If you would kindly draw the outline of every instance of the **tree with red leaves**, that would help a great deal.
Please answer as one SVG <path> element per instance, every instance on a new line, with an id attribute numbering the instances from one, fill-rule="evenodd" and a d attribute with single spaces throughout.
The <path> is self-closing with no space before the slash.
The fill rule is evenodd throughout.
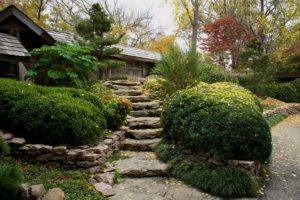
<path id="1" fill-rule="evenodd" d="M 206 23 L 203 28 L 203 32 L 207 35 L 203 40 L 203 49 L 215 54 L 222 54 L 228 51 L 230 52 L 232 61 L 232 67 L 235 68 L 239 54 L 241 48 L 245 42 L 251 39 L 252 35 L 249 28 L 236 19 L 235 17 L 231 16 L 225 16 L 214 21 Z"/>

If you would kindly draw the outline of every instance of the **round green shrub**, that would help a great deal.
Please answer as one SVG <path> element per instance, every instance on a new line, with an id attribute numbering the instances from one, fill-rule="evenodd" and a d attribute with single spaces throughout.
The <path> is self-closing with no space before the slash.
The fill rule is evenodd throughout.
<path id="1" fill-rule="evenodd" d="M 56 145 L 60 144 L 77 145 L 92 144 L 98 142 L 106 126 L 106 122 L 103 113 L 95 106 L 91 103 L 80 99 L 75 99 L 63 94 L 52 95 L 38 97 L 32 97 L 21 100 L 16 103 L 13 109 L 9 113 L 9 117 L 16 136 L 24 137 L 29 142 Z"/>
<path id="2" fill-rule="evenodd" d="M 18 191 L 23 179 L 23 174 L 21 169 L 20 166 L 11 164 L 1 164 L 0 167 L 0 199 L 7 200 L 13 200 L 17 199 L 17 195 Z"/>
<path id="3" fill-rule="evenodd" d="M 179 142 L 194 151 L 204 151 L 209 152 L 224 159 L 257 160 L 266 161 L 270 155 L 272 147 L 270 129 L 262 114 L 262 108 L 257 98 L 250 91 L 231 83 L 216 83 L 211 85 L 205 84 L 201 84 L 191 89 L 178 92 L 168 99 L 164 106 L 161 117 L 161 122 L 167 138 L 177 143 Z"/>
<path id="4" fill-rule="evenodd" d="M 104 106 L 102 100 L 95 95 L 87 91 L 68 88 L 55 88 L 39 86 L 30 83 L 18 82 L 14 80 L 0 79 L 0 104 L 1 108 L 0 115 L 0 125 L 6 129 L 13 132 L 14 135 L 23 137 L 30 142 L 57 145 L 55 144 L 82 145 L 96 143 L 102 135 L 103 131 L 106 127 L 106 121 L 104 117 Z"/>
<path id="5" fill-rule="evenodd" d="M 108 128 L 112 129 L 116 129 L 120 127 L 123 123 L 125 120 L 131 109 L 131 102 L 126 99 L 122 98 L 116 98 L 109 101 L 105 104 L 104 110 L 104 114 L 106 121 L 107 119 L 107 124 Z"/>

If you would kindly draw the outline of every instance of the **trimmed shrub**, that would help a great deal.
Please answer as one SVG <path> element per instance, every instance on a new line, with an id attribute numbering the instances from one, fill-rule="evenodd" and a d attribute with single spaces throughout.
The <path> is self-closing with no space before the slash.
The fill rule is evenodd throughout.
<path id="1" fill-rule="evenodd" d="M 101 99 L 91 93 L 81 90 L 65 88 L 52 88 L 37 86 L 33 84 L 23 83 L 12 80 L 0 79 L 0 103 L 1 109 L 0 113 L 1 125 L 10 130 L 17 136 L 24 137 L 28 142 L 41 143 L 55 145 L 60 144 L 75 145 L 79 145 L 96 143 L 100 138 L 106 126 L 106 122 L 104 116 L 104 107 Z"/>
<path id="2" fill-rule="evenodd" d="M 9 113 L 9 117 L 12 123 L 11 124 L 16 135 L 26 138 L 29 142 L 55 145 L 60 144 L 79 145 L 96 143 L 99 140 L 104 128 L 106 124 L 103 114 L 99 109 L 89 102 L 63 95 L 50 95 L 52 96 L 38 97 L 34 97 L 21 100 L 16 103 L 14 107 Z"/>
<path id="3" fill-rule="evenodd" d="M 176 149 L 176 146 L 165 140 L 163 140 L 156 146 L 155 151 L 159 159 L 164 162 L 171 164 L 171 168 L 170 172 L 173 176 L 198 189 L 208 192 L 212 194 L 223 198 L 242 197 L 252 197 L 256 196 L 256 192 L 258 189 L 258 182 L 247 172 L 241 169 L 236 168 L 232 167 L 218 167 L 206 164 L 197 164 L 193 163 L 186 158 L 180 151 Z"/>
<path id="4" fill-rule="evenodd" d="M 262 114 L 262 108 L 257 98 L 250 91 L 231 83 L 216 83 L 211 85 L 205 84 L 201 84 L 191 89 L 178 92 L 168 99 L 164 106 L 161 117 L 161 122 L 167 138 L 177 143 L 179 142 L 194 151 L 203 151 L 211 153 L 223 159 L 255 160 L 266 161 L 270 155 L 272 147 L 270 129 Z"/>
<path id="5" fill-rule="evenodd" d="M 102 82 L 99 82 L 95 84 L 86 89 L 99 97 L 104 103 L 104 115 L 107 122 L 107 124 L 108 128 L 112 129 L 116 129 L 120 127 L 122 125 L 132 108 L 131 102 L 126 99 L 121 98 L 117 98 L 113 96 L 113 92 L 111 90 L 104 86 Z"/>
<path id="6" fill-rule="evenodd" d="M 150 77 L 152 78 L 148 78 L 146 82 L 142 85 L 143 88 L 153 94 L 157 95 L 159 98 L 164 99 L 168 96 L 168 94 L 164 87 L 161 85 L 159 79 L 161 79 L 162 78 L 154 77 Z"/>
<path id="7" fill-rule="evenodd" d="M 14 200 L 17 199 L 17 193 L 22 182 L 23 178 L 23 174 L 21 169 L 19 165 L 7 164 L 1 164 L 0 167 L 0 199 L 10 200 Z"/>
<path id="8" fill-rule="evenodd" d="M 5 156 L 5 155 L 9 153 L 10 149 L 9 145 L 0 137 L 0 159 Z"/>
<path id="9" fill-rule="evenodd" d="M 126 99 L 122 98 L 117 98 L 109 101 L 105 104 L 104 113 L 104 115 L 107 121 L 107 124 L 108 128 L 112 129 L 116 129 L 120 127 L 122 125 L 131 109 L 131 102 Z"/>
<path id="10" fill-rule="evenodd" d="M 206 64 L 205 63 L 199 65 L 200 74 L 199 76 L 199 80 L 206 83 L 226 82 L 237 82 L 237 80 L 233 77 L 229 76 L 225 71 L 225 70 L 218 66 L 214 65 Z"/>

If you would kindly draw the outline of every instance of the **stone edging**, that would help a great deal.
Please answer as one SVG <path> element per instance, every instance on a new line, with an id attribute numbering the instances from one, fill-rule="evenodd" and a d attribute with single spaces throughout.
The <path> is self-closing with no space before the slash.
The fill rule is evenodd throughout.
<path id="1" fill-rule="evenodd" d="M 264 118 L 265 117 L 269 117 L 273 116 L 277 114 L 284 113 L 291 115 L 291 114 L 295 114 L 300 112 L 300 104 L 290 104 L 290 105 L 278 107 L 271 110 L 268 110 L 263 113 Z"/>
<path id="2" fill-rule="evenodd" d="M 41 163 L 47 166 L 62 167 L 81 169 L 90 173 L 96 173 L 102 170 L 99 168 L 116 152 L 122 147 L 122 142 L 125 138 L 125 131 L 122 130 L 113 132 L 111 135 L 105 137 L 105 139 L 96 146 L 91 147 L 89 146 L 81 146 L 74 148 L 70 149 L 65 146 L 52 146 L 41 144 L 27 144 L 25 138 L 19 138 L 15 137 L 11 134 L 0 130 L 0 136 L 10 145 L 11 149 L 11 155 L 14 157 L 24 158 L 37 163 Z"/>

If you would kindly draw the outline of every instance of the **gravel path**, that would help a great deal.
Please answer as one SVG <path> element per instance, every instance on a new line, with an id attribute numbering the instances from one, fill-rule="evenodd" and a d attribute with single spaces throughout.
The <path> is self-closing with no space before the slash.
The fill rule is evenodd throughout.
<path id="1" fill-rule="evenodd" d="M 263 200 L 300 200 L 300 115 L 294 115 L 289 117 L 285 120 L 276 126 L 272 128 L 273 146 L 272 161 L 270 165 L 270 180 L 267 185 L 264 196 L 258 199 Z"/>

